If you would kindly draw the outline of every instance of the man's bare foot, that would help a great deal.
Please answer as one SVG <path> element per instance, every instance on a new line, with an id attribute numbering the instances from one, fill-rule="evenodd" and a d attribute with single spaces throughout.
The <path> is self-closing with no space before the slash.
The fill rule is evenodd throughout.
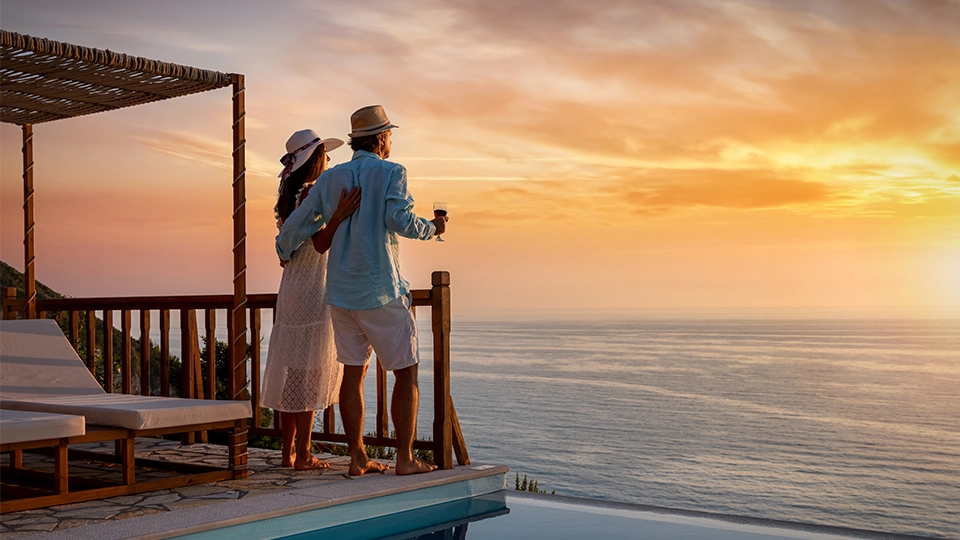
<path id="1" fill-rule="evenodd" d="M 302 460 L 297 459 L 294 465 L 295 470 L 301 471 L 325 469 L 329 467 L 328 463 L 321 460 L 312 455 L 309 455 L 308 459 Z"/>
<path id="2" fill-rule="evenodd" d="M 364 464 L 357 464 L 353 459 L 351 462 L 348 473 L 351 476 L 359 476 L 369 472 L 382 473 L 389 469 L 388 465 L 384 464 L 368 459 Z"/>
<path id="3" fill-rule="evenodd" d="M 296 457 L 296 453 L 292 453 L 289 455 L 285 455 L 282 457 L 282 461 L 281 465 L 284 467 L 293 467 Z"/>
<path id="4" fill-rule="evenodd" d="M 435 470 L 438 466 L 429 464 L 418 458 L 415 457 L 410 461 L 402 463 L 398 462 L 396 470 L 396 475 L 407 475 L 427 473 Z"/>

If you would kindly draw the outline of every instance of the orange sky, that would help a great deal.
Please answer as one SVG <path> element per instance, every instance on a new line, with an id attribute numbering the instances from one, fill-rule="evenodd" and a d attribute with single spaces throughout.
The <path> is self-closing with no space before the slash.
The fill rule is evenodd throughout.
<path id="1" fill-rule="evenodd" d="M 449 202 L 451 219 L 446 244 L 402 242 L 403 271 L 415 287 L 427 287 L 431 269 L 452 272 L 455 314 L 465 315 L 515 310 L 702 310 L 746 308 L 876 312 L 893 309 L 960 313 L 960 2 L 897 2 L 770 2 L 533 2 L 370 1 L 362 4 L 304 2 L 90 2 L 3 0 L 4 30 L 247 76 L 248 291 L 274 292 L 281 276 L 273 250 L 277 163 L 290 132 L 307 127 L 345 139 L 353 109 L 382 103 L 395 124 L 393 159 L 406 165 L 419 213 L 429 215 L 433 200 Z M 71 296 L 211 293 L 231 291 L 230 95 L 224 90 L 35 127 L 38 279 Z M 1 259 L 22 269 L 22 193 L 19 127 L 2 124 Z M 333 164 L 350 159 L 345 147 L 331 154 Z"/>

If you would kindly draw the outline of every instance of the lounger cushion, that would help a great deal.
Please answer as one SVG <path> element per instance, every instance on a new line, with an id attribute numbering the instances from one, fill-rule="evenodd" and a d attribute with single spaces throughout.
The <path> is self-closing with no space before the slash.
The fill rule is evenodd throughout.
<path id="1" fill-rule="evenodd" d="M 67 437 L 81 436 L 85 434 L 85 422 L 83 416 L 68 415 L 10 410 L 0 410 L 0 443 L 6 444 L 55 439 Z"/>
<path id="2" fill-rule="evenodd" d="M 252 409 L 249 401 L 217 401 L 116 394 L 107 394 L 82 362 L 55 322 L 51 320 L 0 321 L 0 408 L 83 415 L 89 424 L 138 430 L 157 429 L 250 418 Z"/>

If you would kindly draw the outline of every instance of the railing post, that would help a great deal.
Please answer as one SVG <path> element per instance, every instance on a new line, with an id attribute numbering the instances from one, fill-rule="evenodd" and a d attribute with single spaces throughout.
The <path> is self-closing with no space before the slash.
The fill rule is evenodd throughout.
<path id="1" fill-rule="evenodd" d="M 432 305 L 432 327 L 434 351 L 434 401 L 435 409 L 433 431 L 435 464 L 441 469 L 449 469 L 453 467 L 452 458 L 452 422 L 449 369 L 450 357 L 450 277 L 447 271 L 434 271 L 432 275 L 431 301 Z"/>
<path id="2" fill-rule="evenodd" d="M 4 320 L 13 319 L 17 319 L 17 313 L 24 310 L 22 303 L 23 302 L 18 300 L 17 295 L 16 288 L 12 287 L 5 287 L 2 291 L 2 317 Z"/>

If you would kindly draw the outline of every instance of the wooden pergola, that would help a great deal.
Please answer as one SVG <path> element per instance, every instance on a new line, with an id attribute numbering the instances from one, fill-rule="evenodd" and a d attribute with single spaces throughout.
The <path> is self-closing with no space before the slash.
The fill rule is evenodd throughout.
<path id="1" fill-rule="evenodd" d="M 39 38 L 0 30 L 0 121 L 21 126 L 23 135 L 24 239 L 25 316 L 32 319 L 38 316 L 36 293 L 33 148 L 33 125 L 148 103 L 232 86 L 233 126 L 233 253 L 234 257 L 233 300 L 228 328 L 231 347 L 231 376 L 227 387 L 232 397 L 237 400 L 245 383 L 246 329 L 245 174 L 245 135 L 244 76 L 201 69 Z"/>

